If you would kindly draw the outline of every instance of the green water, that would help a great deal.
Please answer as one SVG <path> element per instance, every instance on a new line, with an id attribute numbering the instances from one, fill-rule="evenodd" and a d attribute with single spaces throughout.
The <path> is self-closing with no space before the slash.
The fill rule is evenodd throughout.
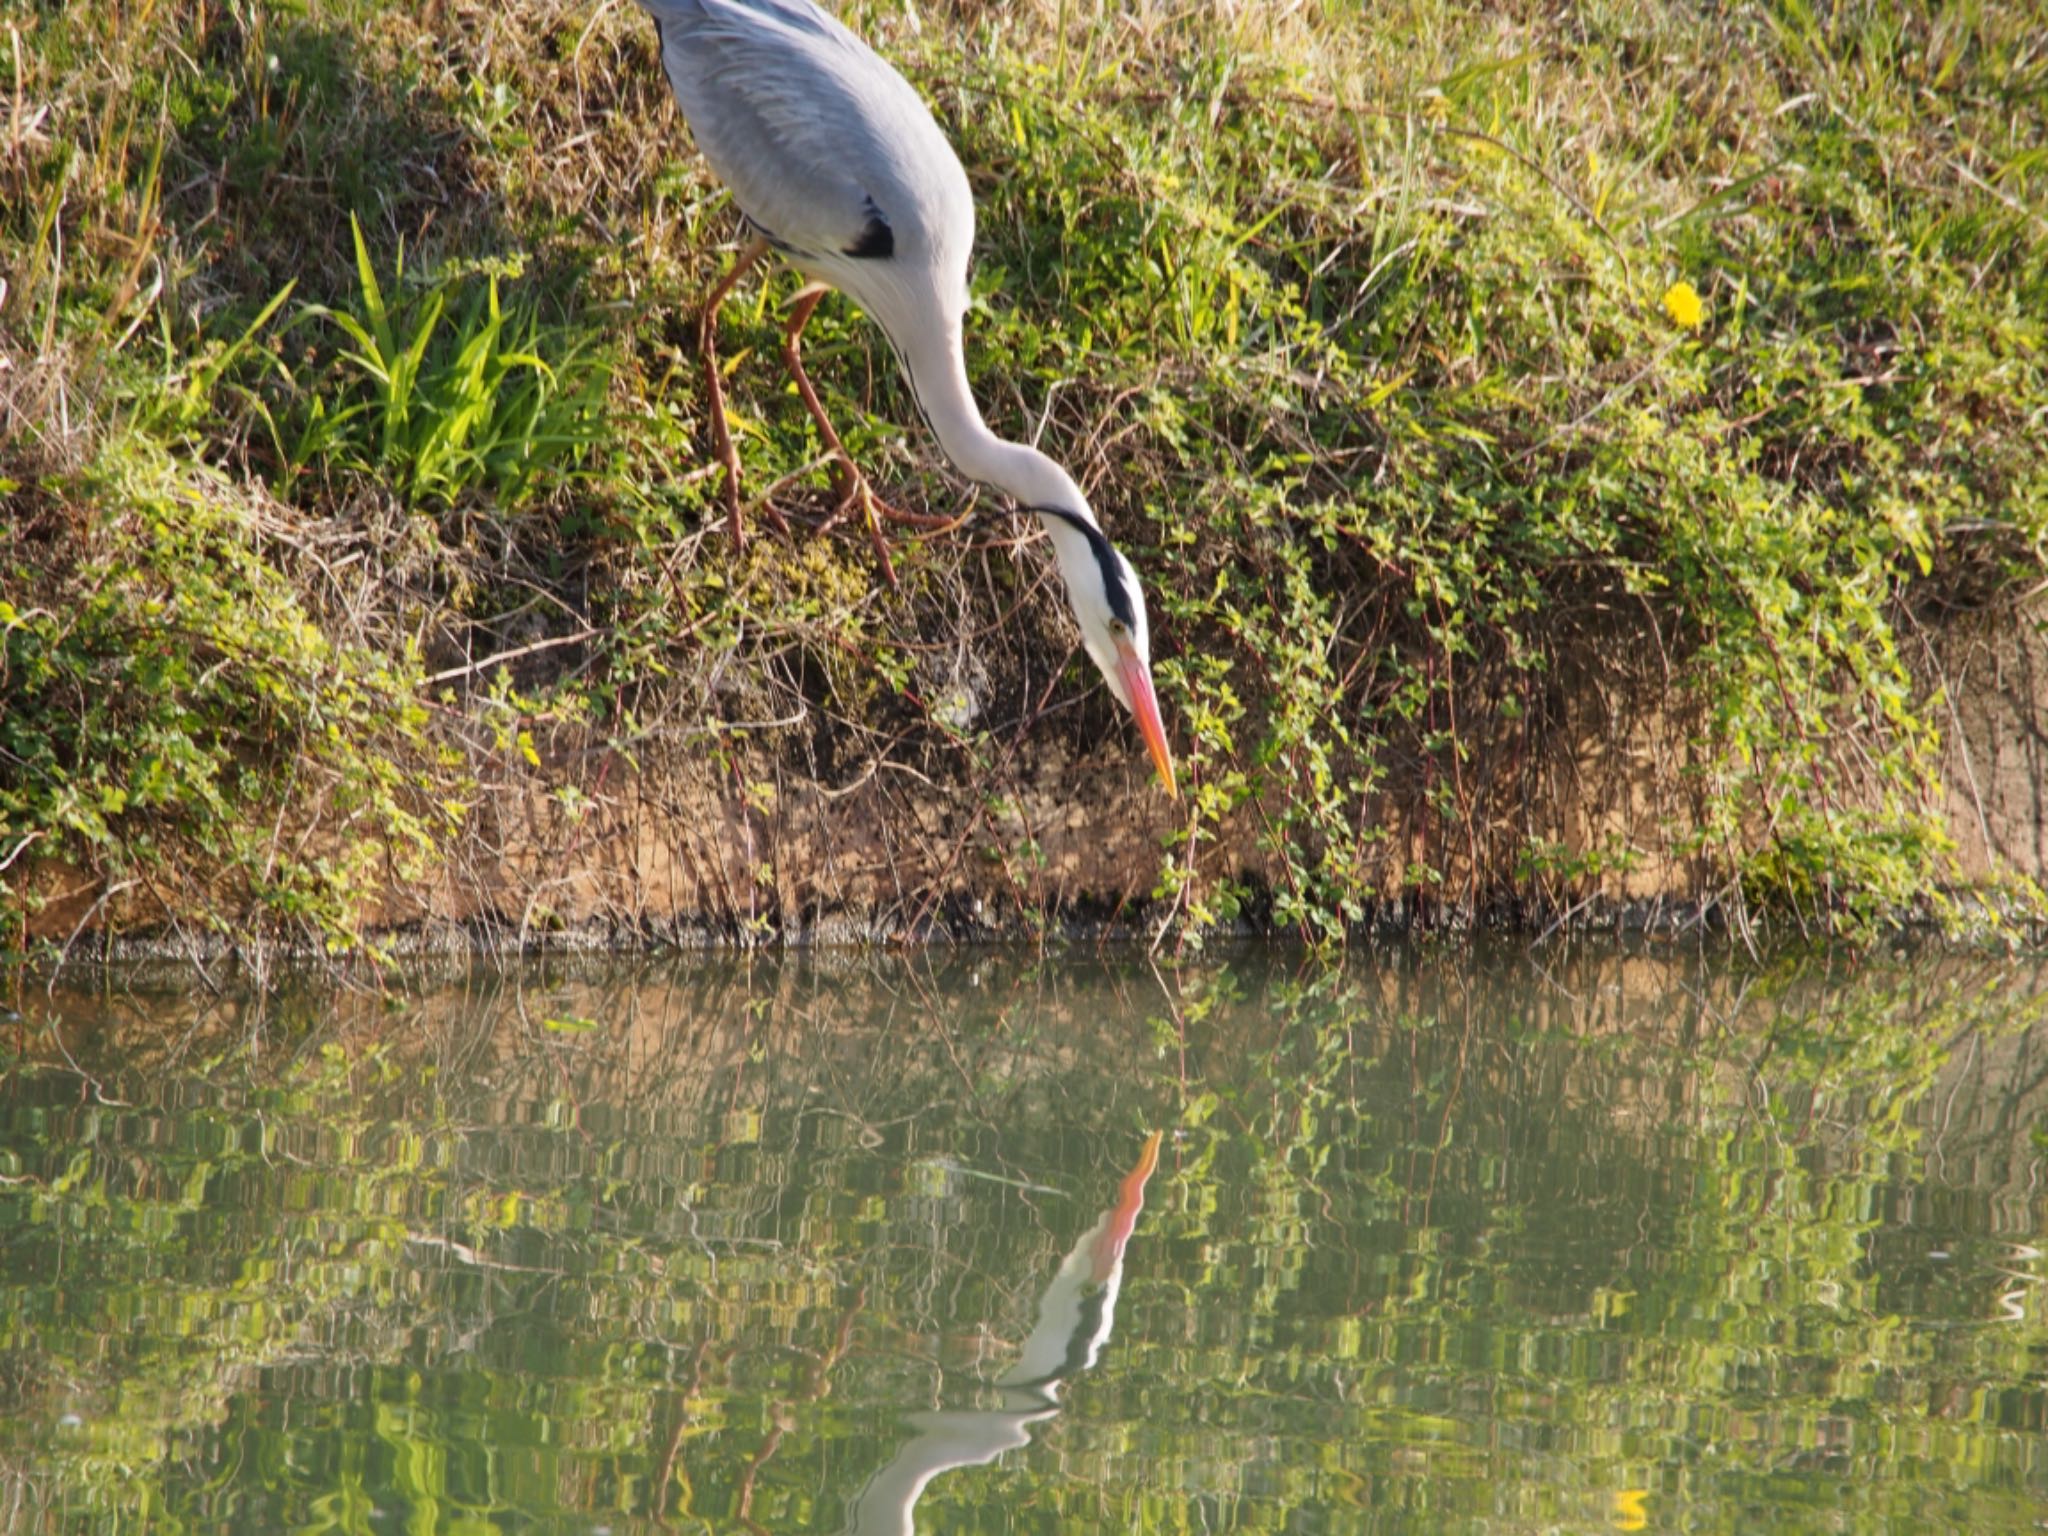
<path id="1" fill-rule="evenodd" d="M 16 992 L 0 1088 L 0 1527 L 10 1531 L 475 1532 L 999 1532 L 2034 1531 L 2048 1518 L 2048 1030 L 2032 1026 L 2048 973 L 2017 964 L 1866 965 L 1443 951 L 1323 970 L 1256 956 L 1157 973 L 1137 958 L 951 956 L 474 975 L 397 998 L 303 988 L 262 1003 L 117 979 L 95 994 Z"/>

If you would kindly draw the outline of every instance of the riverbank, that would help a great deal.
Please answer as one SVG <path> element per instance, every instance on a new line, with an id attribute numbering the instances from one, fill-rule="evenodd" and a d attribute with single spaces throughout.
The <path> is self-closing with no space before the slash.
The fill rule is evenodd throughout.
<path id="1" fill-rule="evenodd" d="M 175 2 L 132 16 L 67 9 L 20 22 L 0 157 L 0 930 L 18 948 L 61 948 L 140 935 L 178 945 L 885 940 L 1076 931 L 1269 929 L 1318 940 L 1383 924 L 1621 922 L 1863 933 L 1897 917 L 2037 919 L 2044 864 L 2040 610 L 2048 505 L 2038 446 L 2048 411 L 2048 231 L 2040 72 L 2024 18 L 1868 18 L 1833 29 L 1767 12 L 1470 16 L 1433 4 L 1394 20 L 1258 3 L 1180 13 L 850 6 L 844 14 L 923 89 L 970 168 L 981 210 L 969 366 L 991 421 L 1069 462 L 1148 586 L 1161 692 L 1189 792 L 1169 803 L 1075 643 L 1042 546 L 938 464 L 873 327 L 832 299 L 806 334 L 811 368 L 854 451 L 901 503 L 976 514 L 958 534 L 899 546 L 892 592 L 856 530 L 835 529 L 818 443 L 772 355 L 789 274 L 749 283 L 725 319 L 730 407 L 750 480 L 799 531 L 729 544 L 692 342 L 694 305 L 729 260 L 734 219 L 669 104 L 645 17 L 630 5 L 334 2 L 292 17 Z"/>
<path id="2" fill-rule="evenodd" d="M 430 951 L 963 941 L 1048 937 L 1154 938 L 1177 917 L 1154 893 L 1163 850 L 1188 837 L 1188 808 L 1159 794 L 1135 740 L 1080 758 L 1058 748 L 1012 753 L 997 803 L 980 786 L 945 785 L 874 758 L 838 783 L 795 783 L 770 756 L 726 766 L 647 752 L 635 768 L 603 749 L 552 751 L 537 765 L 500 758 L 477 812 L 434 867 L 391 882 L 358 920 L 394 951 Z M 1580 698 L 1573 713 L 1585 729 L 1555 734 L 1542 761 L 1508 765 L 1514 742 L 1490 742 L 1473 777 L 1492 786 L 1460 848 L 1421 796 L 1384 792 L 1369 809 L 1388 834 L 1361 896 L 1359 930 L 1380 932 L 1491 927 L 1689 933 L 1764 923 L 1713 857 L 1669 853 L 1697 841 L 1706 822 L 1688 769 L 1688 732 L 1653 689 L 1636 699 Z M 1981 614 L 1927 636 L 1922 668 L 1947 679 L 1939 809 L 1962 893 L 2007 895 L 2023 916 L 2026 883 L 2048 881 L 2048 738 L 2042 728 L 2048 645 L 2033 625 Z M 87 870 L 36 866 L 47 900 L 27 922 L 31 939 L 137 953 L 218 955 L 225 946 L 152 890 L 116 891 Z M 1241 889 L 1247 906 L 1231 914 L 1231 931 L 1271 931 L 1272 893 L 1287 871 L 1268 843 L 1272 808 L 1252 803 L 1225 817 L 1181 866 L 1189 890 Z M 1573 878 L 1536 881 L 1513 857 L 1538 838 L 1585 869 Z M 1432 853 L 1449 876 L 1426 893 L 1402 883 Z M 1600 849 L 1635 849 L 1631 858 L 1596 858 Z"/>

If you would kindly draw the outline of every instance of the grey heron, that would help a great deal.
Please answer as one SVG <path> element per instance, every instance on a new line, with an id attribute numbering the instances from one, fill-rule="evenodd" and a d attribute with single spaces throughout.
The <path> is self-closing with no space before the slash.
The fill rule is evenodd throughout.
<path id="1" fill-rule="evenodd" d="M 735 539 L 741 540 L 737 455 L 728 430 L 715 351 L 717 308 L 739 278 L 772 248 L 811 281 L 798 294 L 784 329 L 783 356 L 836 464 L 845 507 L 858 507 L 893 585 L 880 516 L 933 525 L 879 504 L 830 423 L 802 367 L 797 340 L 827 288 L 847 293 L 879 324 L 938 443 L 963 475 L 996 488 L 1039 517 L 1048 534 L 1086 650 L 1117 699 L 1135 718 L 1168 795 L 1176 794 L 1174 772 L 1151 676 L 1147 611 L 1134 570 L 1108 540 L 1074 477 L 1043 452 L 999 437 L 984 422 L 968 382 L 962 336 L 975 217 L 971 188 L 953 149 L 915 89 L 865 43 L 809 0 L 639 0 L 655 20 L 664 70 L 703 156 L 729 189 L 749 231 L 746 245 L 707 300 L 700 325 L 710 415 Z"/>

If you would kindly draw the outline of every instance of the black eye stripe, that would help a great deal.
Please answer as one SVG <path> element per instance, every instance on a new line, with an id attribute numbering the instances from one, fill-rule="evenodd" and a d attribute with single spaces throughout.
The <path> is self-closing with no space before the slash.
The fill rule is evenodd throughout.
<path id="1" fill-rule="evenodd" d="M 1135 631 L 1137 626 L 1134 603 L 1119 562 L 1107 537 L 1093 521 L 1064 508 L 1045 506 L 1025 509 L 1055 518 L 1080 531 L 1087 539 L 1102 575 L 1105 598 L 1113 617 L 1123 624 L 1127 630 Z"/>
<path id="2" fill-rule="evenodd" d="M 1020 511 L 1052 517 L 1080 531 L 1088 541 L 1101 573 L 1106 603 L 1113 617 L 1129 632 L 1136 633 L 1137 621 L 1133 597 L 1109 540 L 1092 520 L 1065 508 L 1054 506 L 1026 506 Z M 917 408 L 927 427 L 931 429 L 930 417 L 922 399 L 915 374 L 904 351 L 889 337 L 890 344 Z"/>

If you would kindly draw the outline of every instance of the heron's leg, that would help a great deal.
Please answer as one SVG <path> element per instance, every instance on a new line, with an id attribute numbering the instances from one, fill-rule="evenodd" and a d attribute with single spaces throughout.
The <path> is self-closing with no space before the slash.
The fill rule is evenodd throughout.
<path id="1" fill-rule="evenodd" d="M 829 288 L 816 282 L 798 291 L 784 332 L 783 355 L 805 405 L 817 425 L 833 459 L 840 500 L 831 520 L 835 521 L 850 505 L 859 504 L 885 579 L 892 591 L 898 584 L 887 542 L 881 532 L 877 512 L 879 503 L 830 422 L 801 363 L 799 336 L 811 315 Z"/>
<path id="2" fill-rule="evenodd" d="M 835 461 L 835 480 L 841 493 L 840 512 L 853 503 L 861 506 L 886 573 L 894 586 L 893 571 L 877 519 L 882 518 L 921 529 L 947 529 L 957 525 L 962 519 L 904 512 L 874 495 L 866 479 L 845 447 L 825 412 L 800 360 L 799 338 L 812 313 L 830 288 L 815 282 L 798 291 L 785 327 L 783 355 L 802 399 Z"/>
<path id="3" fill-rule="evenodd" d="M 740 466 L 725 412 L 725 400 L 716 349 L 718 309 L 730 291 L 769 249 L 767 241 L 756 235 L 742 248 L 729 270 L 707 297 L 699 320 L 699 343 L 705 371 L 707 397 L 716 450 L 725 471 L 725 490 L 731 532 L 736 548 L 743 548 L 745 540 L 741 521 L 739 488 Z M 786 523 L 772 505 L 764 502 L 763 508 L 780 532 L 788 533 Z"/>

